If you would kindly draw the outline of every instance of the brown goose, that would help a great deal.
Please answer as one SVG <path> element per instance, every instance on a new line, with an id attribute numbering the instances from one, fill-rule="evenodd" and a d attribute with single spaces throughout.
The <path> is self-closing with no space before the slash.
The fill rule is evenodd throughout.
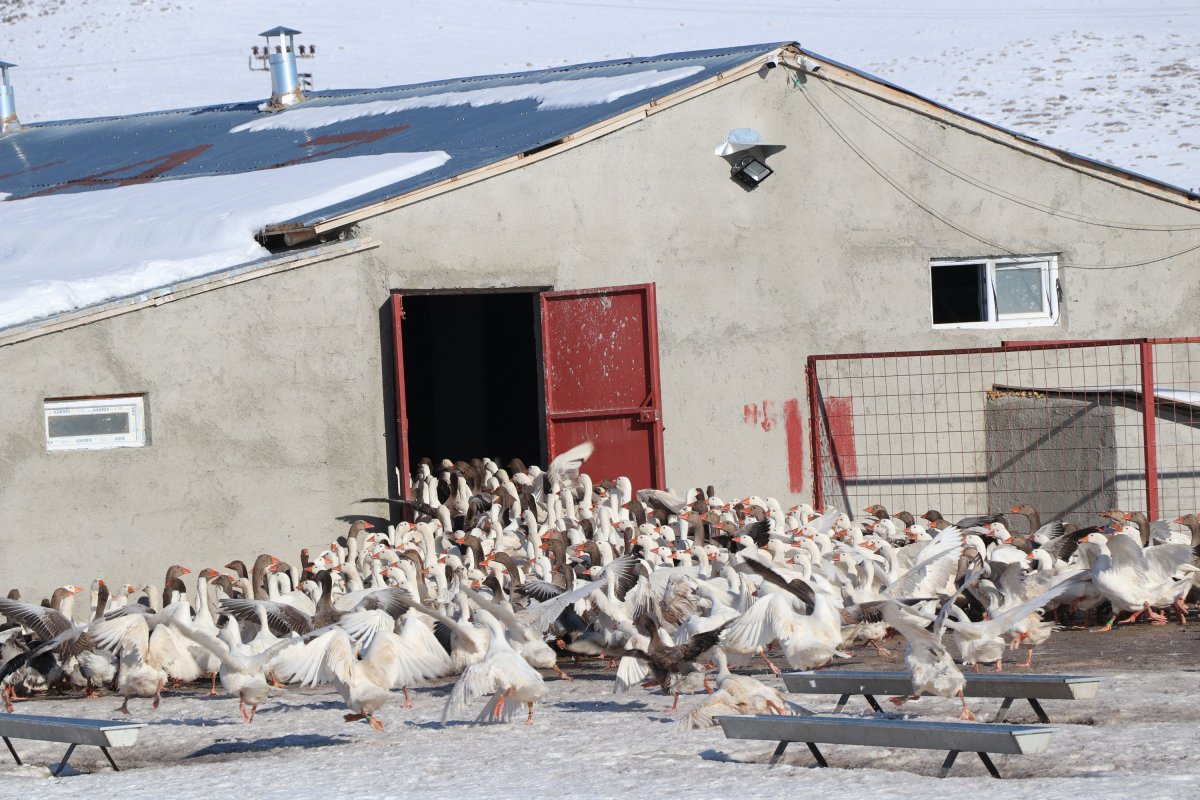
<path id="1" fill-rule="evenodd" d="M 1042 527 L 1040 514 L 1036 508 L 1028 502 L 1024 502 L 1013 506 L 1009 513 L 1018 514 L 1025 517 L 1028 523 L 1028 533 L 1032 534 L 1037 531 Z"/>
<path id="2" fill-rule="evenodd" d="M 1185 525 L 1191 533 L 1191 546 L 1194 548 L 1200 546 L 1200 520 L 1195 513 L 1189 513 L 1174 520 L 1175 523 Z"/>

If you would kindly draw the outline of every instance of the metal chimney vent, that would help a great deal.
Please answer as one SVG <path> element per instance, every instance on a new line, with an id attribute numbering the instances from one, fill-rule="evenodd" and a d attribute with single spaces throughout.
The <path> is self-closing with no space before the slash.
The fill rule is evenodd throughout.
<path id="1" fill-rule="evenodd" d="M 16 116 L 14 95 L 12 87 L 9 81 L 8 70 L 17 65 L 0 61 L 0 135 L 20 128 L 20 124 Z"/>
<path id="2" fill-rule="evenodd" d="M 269 101 L 262 106 L 262 110 L 280 110 L 304 101 L 303 87 L 311 88 L 311 73 L 298 73 L 297 58 L 314 58 L 316 53 L 315 45 L 294 47 L 293 39 L 300 31 L 280 26 L 259 34 L 268 40 L 263 48 L 252 47 L 250 69 L 271 72 L 272 95 Z M 263 66 L 254 66 L 255 59 Z M 276 38 L 278 42 L 272 45 L 272 38 Z"/>

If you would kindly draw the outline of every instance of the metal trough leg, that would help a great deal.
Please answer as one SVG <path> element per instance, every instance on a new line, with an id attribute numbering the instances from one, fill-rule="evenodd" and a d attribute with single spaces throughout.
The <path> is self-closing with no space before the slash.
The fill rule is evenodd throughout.
<path id="1" fill-rule="evenodd" d="M 999 779 L 1002 777 L 1000 773 L 986 752 L 978 752 L 977 754 L 992 777 Z"/>
<path id="2" fill-rule="evenodd" d="M 1013 702 L 1013 698 L 1009 697 L 1005 697 L 993 721 L 993 723 L 1003 722 Z"/>
<path id="3" fill-rule="evenodd" d="M 769 760 L 769 767 L 775 766 L 781 758 L 789 743 L 786 741 L 779 741 Z"/>
<path id="4" fill-rule="evenodd" d="M 1038 702 L 1036 698 L 1028 698 L 1029 703 L 1042 723 L 1050 723 L 1050 719 Z"/>
<path id="5" fill-rule="evenodd" d="M 102 746 L 100 749 L 112 767 L 114 771 L 120 771 L 109 751 L 107 748 Z"/>
<path id="6" fill-rule="evenodd" d="M 883 709 L 873 696 L 869 694 L 863 694 L 864 697 L 867 701 L 873 710 L 877 713 L 883 713 Z"/>
<path id="7" fill-rule="evenodd" d="M 22 765 L 22 762 L 14 748 L 9 738 L 3 737 L 4 742 L 15 761 L 18 766 Z"/>
<path id="8" fill-rule="evenodd" d="M 839 699 L 832 713 L 838 713 L 842 711 L 848 702 L 850 695 L 848 694 L 842 694 Z"/>
<path id="9" fill-rule="evenodd" d="M 823 768 L 828 767 L 828 763 L 814 742 L 806 742 L 807 746 L 817 762 L 818 766 Z"/>
<path id="10" fill-rule="evenodd" d="M 959 751 L 955 751 L 951 750 L 948 754 L 943 763 L 939 776 L 939 778 L 945 778 L 949 773 L 957 757 Z"/>
<path id="11" fill-rule="evenodd" d="M 70 745 L 58 767 L 53 773 L 53 777 L 59 777 L 66 766 L 73 752 L 77 745 L 73 743 Z"/>

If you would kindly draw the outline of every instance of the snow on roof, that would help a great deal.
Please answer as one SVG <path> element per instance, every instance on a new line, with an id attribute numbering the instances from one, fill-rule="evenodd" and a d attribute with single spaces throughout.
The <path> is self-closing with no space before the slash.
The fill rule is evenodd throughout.
<path id="1" fill-rule="evenodd" d="M 264 225 L 314 209 L 336 204 L 430 172 L 451 159 L 443 150 L 423 153 L 389 153 L 317 160 L 272 169 L 133 184 L 99 191 L 43 195 L 0 205 L 0 328 L 119 297 L 126 297 L 260 258 L 267 253 L 253 238 Z"/>
<path id="2" fill-rule="evenodd" d="M 301 106 L 270 115 L 247 103 L 98 119 L 35 124 L 0 138 L 0 329 L 114 298 L 127 297 L 266 256 L 253 236 L 268 225 L 310 225 L 357 210 L 541 147 L 762 56 L 781 45 L 767 44 L 574 66 L 518 74 L 461 79 L 394 88 L 315 93 Z"/>
<path id="3" fill-rule="evenodd" d="M 230 132 L 277 130 L 310 130 L 364 117 L 391 114 L 425 108 L 446 108 L 465 105 L 473 108 L 525 100 L 535 100 L 537 110 L 577 108 L 611 103 L 631 94 L 693 76 L 703 71 L 703 67 L 695 65 L 664 71 L 645 69 L 622 75 L 525 83 L 471 90 L 434 93 L 395 100 L 381 100 L 363 103 L 308 104 L 285 113 L 263 118 L 234 127 Z"/>

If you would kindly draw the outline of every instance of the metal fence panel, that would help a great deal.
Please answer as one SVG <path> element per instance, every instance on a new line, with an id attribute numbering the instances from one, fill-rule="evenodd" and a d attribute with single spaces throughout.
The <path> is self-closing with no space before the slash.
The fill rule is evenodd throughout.
<path id="1" fill-rule="evenodd" d="M 916 514 L 935 508 L 949 519 L 989 511 L 1006 511 L 1019 502 L 1029 503 L 1046 519 L 1065 519 L 1079 525 L 1095 523 L 1098 512 L 1114 507 L 1172 518 L 1200 508 L 1200 473 L 1196 470 L 1200 433 L 1200 338 L 1016 344 L 1001 347 L 934 351 L 812 356 L 808 363 L 815 498 L 817 505 L 832 504 L 854 514 L 875 503 Z M 1018 516 L 1013 529 L 1026 530 Z"/>

